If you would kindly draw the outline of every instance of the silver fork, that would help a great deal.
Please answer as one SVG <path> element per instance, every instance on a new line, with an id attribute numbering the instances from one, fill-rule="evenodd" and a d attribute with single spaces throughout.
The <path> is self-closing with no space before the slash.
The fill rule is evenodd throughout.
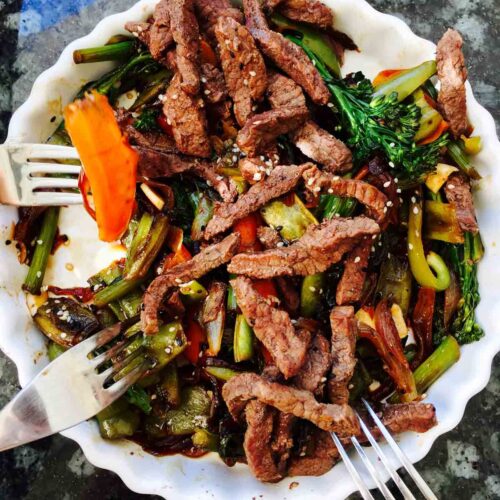
<path id="1" fill-rule="evenodd" d="M 47 144 L 21 144 L 7 143 L 0 146 L 0 203 L 15 206 L 73 205 L 82 203 L 82 196 L 78 193 L 64 192 L 60 189 L 71 190 L 78 189 L 78 177 L 68 178 L 68 175 L 78 176 L 82 166 L 60 163 L 56 161 L 79 160 L 76 149 L 71 147 Z"/>
<path id="2" fill-rule="evenodd" d="M 397 444 L 388 430 L 365 399 L 363 402 L 375 424 L 390 446 L 394 454 L 413 480 L 424 497 L 429 500 L 437 500 L 437 498 L 402 450 Z M 416 500 L 414 496 L 392 465 L 363 420 L 358 414 L 357 416 L 362 430 L 368 440 L 374 449 L 383 467 L 389 474 L 405 499 L 410 500 Z M 334 442 L 339 452 L 344 463 L 356 485 L 360 493 L 365 500 L 375 500 L 365 482 L 362 478 L 349 457 L 341 441 L 335 433 L 331 433 Z M 395 499 L 374 465 L 370 460 L 356 437 L 350 437 L 356 451 L 360 457 L 366 469 L 385 499 L 395 500 Z"/>
<path id="3" fill-rule="evenodd" d="M 132 340 L 128 339 L 121 340 L 101 353 L 91 357 L 96 349 L 104 347 L 119 335 L 128 325 L 118 323 L 101 331 L 60 355 L 29 383 L 0 413 L 0 452 L 65 430 L 94 416 L 125 393 L 151 365 L 144 359 L 116 382 L 113 377 L 136 357 L 135 353 L 99 373 L 97 370 L 124 350 Z"/>

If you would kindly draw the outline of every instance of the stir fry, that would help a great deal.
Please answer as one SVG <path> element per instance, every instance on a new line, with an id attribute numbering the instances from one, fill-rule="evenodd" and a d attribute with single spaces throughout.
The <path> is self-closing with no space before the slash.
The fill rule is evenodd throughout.
<path id="1" fill-rule="evenodd" d="M 466 115 L 466 74 L 460 34 L 450 28 L 438 43 L 436 59 L 411 68 L 387 68 L 371 81 L 360 72 L 341 76 L 344 50 L 356 50 L 355 42 L 333 29 L 335 14 L 318 0 L 244 1 L 242 10 L 226 0 L 160 0 L 151 18 L 125 25 L 131 36 L 116 36 L 106 46 L 74 51 L 76 64 L 116 61 L 115 69 L 81 88 L 50 141 L 76 146 L 83 164 L 80 186 L 85 208 L 96 220 L 101 240 L 121 243 L 127 255 L 88 279 L 88 287 L 61 289 L 44 282 L 45 270 L 62 239 L 58 231 L 59 208 L 22 210 L 15 232 L 21 262 L 30 266 L 24 287 L 29 294 L 49 293 L 33 319 L 49 340 L 49 357 L 54 358 L 103 327 L 122 322 L 126 348 L 112 359 L 116 380 L 146 361 L 150 369 L 126 394 L 96 417 L 105 439 L 130 438 L 154 454 L 180 453 L 194 457 L 213 451 L 228 465 L 244 461 L 258 479 L 272 483 L 294 475 L 322 475 L 340 459 L 329 434 L 362 436 L 354 409 L 362 413 L 362 397 L 376 405 L 391 432 L 425 432 L 436 424 L 435 407 L 423 401 L 430 386 L 460 358 L 460 345 L 479 340 L 484 334 L 474 315 L 479 301 L 477 267 L 484 253 L 474 208 L 470 182 L 480 178 L 471 159 L 481 148 Z"/>

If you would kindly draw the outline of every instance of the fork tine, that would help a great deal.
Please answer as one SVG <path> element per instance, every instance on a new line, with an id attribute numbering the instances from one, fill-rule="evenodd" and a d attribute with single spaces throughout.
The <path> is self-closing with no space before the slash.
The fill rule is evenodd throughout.
<path id="1" fill-rule="evenodd" d="M 362 460 L 364 464 L 370 475 L 375 482 L 378 488 L 381 492 L 385 499 L 395 500 L 395 498 L 390 491 L 369 459 L 356 437 L 352 436 L 351 440 L 358 454 Z"/>
<path id="2" fill-rule="evenodd" d="M 97 368 L 107 361 L 108 361 L 125 348 L 129 344 L 133 341 L 128 339 L 121 340 L 109 349 L 104 352 L 93 359 L 92 360 L 92 364 Z"/>
<path id="3" fill-rule="evenodd" d="M 400 490 L 406 500 L 416 500 L 415 497 L 393 467 L 368 428 L 362 419 L 358 414 L 357 416 L 361 427 L 365 435 L 376 452 L 386 470 L 388 471 L 391 477 Z"/>
<path id="4" fill-rule="evenodd" d="M 96 349 L 105 345 L 118 336 L 121 332 L 123 327 L 122 323 L 118 323 L 99 332 L 80 343 L 75 348 L 85 350 L 89 354 L 93 352 Z"/>
<path id="5" fill-rule="evenodd" d="M 340 454 L 345 465 L 356 485 L 360 493 L 365 500 L 374 500 L 374 499 L 365 483 L 357 471 L 350 459 L 344 447 L 339 439 L 335 433 L 331 432 L 331 436 Z"/>
<path id="6" fill-rule="evenodd" d="M 423 495 L 428 500 L 437 500 L 437 498 L 429 487 L 399 446 L 395 441 L 385 426 L 365 399 L 362 399 L 363 402 L 373 420 L 378 427 L 394 453 L 400 461 Z"/>
<path id="7" fill-rule="evenodd" d="M 30 158 L 37 159 L 79 159 L 79 156 L 75 148 L 66 146 L 47 144 L 6 144 L 6 146 L 15 160 L 17 160 L 21 157 L 28 159 Z"/>
<path id="8" fill-rule="evenodd" d="M 81 194 L 72 193 L 50 192 L 34 192 L 30 194 L 30 205 L 37 206 L 49 205 L 52 206 L 77 205 L 82 204 L 82 198 Z"/>
<path id="9" fill-rule="evenodd" d="M 22 185 L 25 184 L 27 188 L 32 190 L 39 189 L 51 188 L 55 189 L 59 188 L 66 189 L 78 189 L 78 180 L 59 177 L 29 177 L 24 181 L 23 180 Z"/>
<path id="10" fill-rule="evenodd" d="M 135 383 L 148 368 L 150 364 L 146 359 L 144 362 L 137 366 L 128 373 L 118 381 L 105 390 L 115 398 L 120 396 L 124 394 L 129 387 Z"/>
<path id="11" fill-rule="evenodd" d="M 52 163 L 34 162 L 23 164 L 22 169 L 27 175 L 40 174 L 70 174 L 77 175 L 81 172 L 81 165 L 56 164 Z"/>

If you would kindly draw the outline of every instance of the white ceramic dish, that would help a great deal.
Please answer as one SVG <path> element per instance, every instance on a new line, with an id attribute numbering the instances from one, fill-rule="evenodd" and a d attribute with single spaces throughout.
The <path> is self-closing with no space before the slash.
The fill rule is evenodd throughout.
<path id="1" fill-rule="evenodd" d="M 127 442 L 112 443 L 101 440 L 95 422 L 86 422 L 62 434 L 79 443 L 87 458 L 96 466 L 114 470 L 133 491 L 175 498 L 197 499 L 211 497 L 221 500 L 252 497 L 300 499 L 324 498 L 343 499 L 355 489 L 343 465 L 339 464 L 327 475 L 317 478 L 292 478 L 275 485 L 261 484 L 252 477 L 246 466 L 238 465 L 230 470 L 215 455 L 193 460 L 179 456 L 157 458 L 143 453 L 137 445 Z M 484 142 L 484 149 L 474 162 L 483 177 L 477 193 L 478 216 L 486 248 L 486 256 L 479 270 L 482 300 L 476 314 L 487 335 L 479 342 L 463 348 L 461 360 L 432 387 L 428 394 L 428 400 L 436 405 L 439 425 L 424 435 L 409 433 L 401 437 L 401 446 L 414 462 L 424 457 L 437 437 L 456 426 L 461 419 L 468 400 L 485 386 L 489 378 L 492 358 L 500 349 L 500 256 L 498 248 L 500 209 L 496 203 L 500 189 L 500 172 L 496 161 L 500 158 L 500 147 L 491 115 L 479 105 L 468 88 L 469 117 Z M 53 116 L 60 120 L 62 106 L 68 103 L 82 84 L 109 69 L 107 63 L 75 66 L 72 61 L 73 49 L 102 45 L 113 35 L 124 32 L 123 25 L 127 20 L 143 20 L 153 10 L 156 0 L 143 0 L 126 12 L 108 17 L 99 23 L 91 34 L 72 43 L 65 49 L 57 63 L 38 78 L 26 103 L 17 110 L 10 123 L 8 140 L 43 142 L 54 129 Z M 369 78 L 384 68 L 410 67 L 434 57 L 435 48 L 433 44 L 418 37 L 399 19 L 378 12 L 363 0 L 325 0 L 335 11 L 337 28 L 351 36 L 361 49 L 361 53 L 348 53 L 343 71 L 363 70 Z M 0 347 L 17 365 L 21 385 L 25 385 L 47 362 L 44 339 L 33 325 L 20 287 L 26 271 L 18 265 L 13 248 L 0 244 L 0 317 L 2 321 L 0 332 Z M 62 231 L 70 236 L 71 245 L 58 251 L 46 281 L 62 286 L 74 286 L 85 282 L 85 278 L 113 259 L 113 250 L 97 242 L 95 225 L 81 208 L 64 209 L 61 224 Z M 1 242 L 8 238 L 17 211 L 0 206 L 0 220 Z M 297 488 L 288 488 L 292 481 L 300 483 Z M 66 267 L 67 262 L 75 266 L 71 272 Z"/>

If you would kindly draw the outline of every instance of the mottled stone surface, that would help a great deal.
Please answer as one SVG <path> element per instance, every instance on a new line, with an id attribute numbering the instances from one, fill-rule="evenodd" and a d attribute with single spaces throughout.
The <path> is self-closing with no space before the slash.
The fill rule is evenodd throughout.
<path id="1" fill-rule="evenodd" d="M 128 7 L 134 3 L 128 0 L 0 0 L 0 140 L 4 140 L 11 111 L 25 100 L 36 76 L 55 62 L 62 49 L 72 40 L 89 32 L 100 18 Z M 490 382 L 486 389 L 469 402 L 464 418 L 457 428 L 438 439 L 428 456 L 417 465 L 440 499 L 491 500 L 500 498 L 500 359 L 497 355 Z M 87 462 L 77 445 L 59 435 L 0 455 L 0 498 L 10 500 L 41 499 L 64 500 L 96 498 L 103 499 L 135 499 L 146 496 L 131 493 L 115 474 L 96 468 Z M 500 108 L 498 100 L 500 47 L 498 43 L 500 6 L 497 0 L 371 0 L 376 8 L 396 15 L 405 21 L 421 36 L 436 41 L 447 26 L 456 26 L 464 35 L 471 82 L 478 100 L 491 111 L 498 122 Z M 0 352 L 0 408 L 18 391 L 15 368 Z"/>

